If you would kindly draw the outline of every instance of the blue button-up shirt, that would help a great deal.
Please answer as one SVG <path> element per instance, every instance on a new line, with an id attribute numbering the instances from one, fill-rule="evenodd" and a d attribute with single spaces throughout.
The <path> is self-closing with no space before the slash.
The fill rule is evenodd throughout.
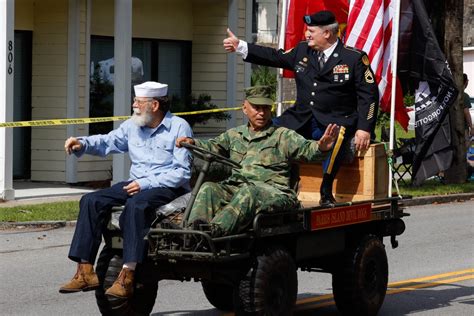
<path id="1" fill-rule="evenodd" d="M 138 182 L 141 190 L 159 187 L 167 187 L 176 188 L 183 187 L 190 190 L 189 181 L 191 174 L 191 156 L 188 150 L 184 148 L 176 148 L 175 143 L 176 139 L 181 136 L 192 137 L 192 130 L 188 123 L 183 119 L 167 112 L 162 122 L 156 128 L 142 127 L 137 126 L 131 119 L 126 120 L 116 129 L 105 135 L 95 135 L 78 138 L 83 145 L 82 150 L 74 153 L 78 157 L 87 154 L 103 156 L 113 153 L 123 153 L 128 152 L 131 160 L 130 179 Z"/>

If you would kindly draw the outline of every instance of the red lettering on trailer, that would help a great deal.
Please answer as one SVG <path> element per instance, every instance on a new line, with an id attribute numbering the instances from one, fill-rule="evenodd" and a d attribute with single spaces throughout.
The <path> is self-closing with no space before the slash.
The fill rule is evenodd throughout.
<path id="1" fill-rule="evenodd" d="M 369 221 L 371 220 L 371 211 L 372 207 L 370 203 L 366 203 L 368 204 L 363 204 L 343 207 L 339 207 L 325 210 L 316 210 L 311 212 L 311 230 L 316 230 L 347 225 L 357 223 Z"/>

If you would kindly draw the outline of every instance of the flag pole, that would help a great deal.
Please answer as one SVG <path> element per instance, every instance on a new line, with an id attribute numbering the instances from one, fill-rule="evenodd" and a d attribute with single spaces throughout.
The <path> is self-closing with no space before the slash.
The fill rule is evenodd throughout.
<path id="1" fill-rule="evenodd" d="M 398 45 L 399 31 L 400 9 L 400 0 L 394 0 L 395 8 L 395 15 L 393 19 L 392 40 L 393 38 L 392 71 L 391 94 L 390 124 L 390 130 L 389 147 L 391 153 L 394 147 L 394 133 L 395 113 L 396 91 L 397 68 L 398 54 Z M 392 197 L 392 188 L 393 174 L 391 166 L 389 167 L 388 197 Z"/>
<path id="2" fill-rule="evenodd" d="M 278 45 L 278 49 L 284 49 L 285 43 L 286 24 L 287 18 L 288 4 L 287 4 L 289 0 L 283 0 L 281 6 L 281 16 L 280 31 Z M 283 69 L 280 68 L 277 78 L 277 95 L 278 93 L 277 100 L 277 111 L 276 115 L 279 116 L 282 114 L 283 89 Z"/>

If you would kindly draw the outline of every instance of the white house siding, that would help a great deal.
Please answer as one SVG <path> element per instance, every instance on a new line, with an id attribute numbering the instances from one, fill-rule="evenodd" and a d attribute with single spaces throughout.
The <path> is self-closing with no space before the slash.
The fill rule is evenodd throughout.
<path id="1" fill-rule="evenodd" d="M 214 103 L 221 107 L 238 106 L 242 103 L 244 83 L 244 69 L 242 59 L 237 57 L 237 104 L 226 104 L 227 93 L 226 88 L 226 63 L 227 57 L 222 47 L 222 41 L 225 36 L 228 23 L 228 1 L 216 0 L 133 0 L 133 36 L 139 38 L 153 38 L 192 41 L 192 92 L 196 95 L 203 93 L 210 94 Z M 33 30 L 32 71 L 32 120 L 63 118 L 67 116 L 68 43 L 68 0 L 15 0 L 15 30 Z M 66 156 L 63 150 L 63 145 L 67 135 L 66 126 L 32 128 L 31 161 L 31 179 L 37 181 L 66 181 Z M 89 112 L 87 101 L 88 93 L 85 89 L 89 78 L 86 51 L 91 48 L 86 46 L 87 28 L 87 0 L 80 0 L 79 44 L 78 105 L 78 117 L 87 117 Z M 114 36 L 114 0 L 92 0 L 90 11 L 90 35 Z M 111 158 L 85 156 L 78 160 L 77 169 L 77 181 L 82 182 L 103 180 L 111 178 Z M 241 38 L 245 38 L 245 0 L 238 0 L 238 29 L 233 31 Z M 224 131 L 226 123 L 222 122 L 210 122 L 209 124 L 196 128 L 196 132 L 209 131 L 213 133 Z M 88 130 L 87 125 L 78 125 L 76 135 L 86 135 Z M 236 114 L 236 124 L 242 124 L 242 114 L 239 110 Z"/>
<path id="2" fill-rule="evenodd" d="M 156 39 L 192 40 L 192 26 L 193 16 L 191 0 L 133 0 L 133 7 L 132 30 L 133 37 Z M 94 0 L 92 3 L 91 35 L 114 36 L 114 0 Z"/>
<path id="3" fill-rule="evenodd" d="M 87 51 L 89 48 L 87 45 L 89 35 L 87 31 L 87 0 L 80 0 L 79 32 L 79 56 L 78 79 L 78 100 L 79 106 L 78 117 L 88 117 L 89 109 L 88 105 L 89 95 L 89 84 L 85 84 L 89 82 L 89 64 Z M 81 159 L 78 160 L 77 169 L 77 182 L 83 182 L 98 179 L 110 179 L 109 170 L 103 167 L 99 174 L 94 170 L 98 167 L 88 165 L 87 160 Z M 88 133 L 88 125 L 76 125 L 76 135 L 84 135 Z M 107 161 L 105 164 L 109 164 Z M 84 172 L 85 169 L 88 172 Z"/>
<path id="4" fill-rule="evenodd" d="M 237 79 L 237 95 L 238 99 L 235 104 L 226 104 L 227 93 L 226 89 L 227 73 L 226 67 L 227 57 L 222 45 L 222 41 L 227 35 L 226 31 L 228 26 L 228 1 L 206 0 L 197 0 L 193 2 L 194 22 L 194 26 L 192 58 L 192 90 L 196 97 L 203 93 L 211 95 L 213 103 L 221 107 L 233 107 L 241 105 L 243 93 L 244 71 L 243 63 L 241 58 L 237 58 L 238 62 Z M 225 131 L 225 123 L 212 120 L 204 124 L 195 127 L 193 132 L 198 133 L 212 134 Z M 238 24 L 239 26 L 237 30 L 233 30 L 236 35 L 243 38 L 245 37 L 245 0 L 239 0 Z M 234 113 L 237 119 L 235 123 L 242 124 L 242 114 L 240 110 Z"/>
<path id="5" fill-rule="evenodd" d="M 133 37 L 139 38 L 160 39 L 185 40 L 192 40 L 192 25 L 193 17 L 191 0 L 133 0 L 133 7 L 132 30 Z M 78 159 L 77 180 L 79 182 L 96 181 L 110 179 L 112 176 L 112 157 L 103 158 L 86 155 Z M 100 1 L 92 1 L 91 16 L 91 35 L 108 36 L 114 37 L 114 0 L 102 0 Z M 176 21 L 180 21 L 179 27 L 176 27 Z M 84 116 L 88 116 L 87 110 Z"/>
<path id="6" fill-rule="evenodd" d="M 33 30 L 34 22 L 34 0 L 15 0 L 15 30 L 29 30 L 29 31 Z"/>
<path id="7" fill-rule="evenodd" d="M 67 117 L 67 76 L 68 54 L 67 50 L 68 44 L 68 0 L 43 0 L 28 2 L 33 5 L 32 23 L 33 37 L 32 64 L 32 120 L 63 118 Z M 65 156 L 63 147 L 66 136 L 66 127 L 42 127 L 32 128 L 31 161 L 31 179 L 38 181 L 65 181 Z M 85 62 L 85 1 L 81 1 L 80 20 L 80 71 L 78 75 L 79 88 L 78 92 L 79 98 L 78 102 L 79 112 L 84 116 L 84 96 L 85 73 L 84 68 Z M 79 126 L 78 131 L 84 131 L 84 127 Z M 25 14 L 19 7 L 19 14 Z"/>

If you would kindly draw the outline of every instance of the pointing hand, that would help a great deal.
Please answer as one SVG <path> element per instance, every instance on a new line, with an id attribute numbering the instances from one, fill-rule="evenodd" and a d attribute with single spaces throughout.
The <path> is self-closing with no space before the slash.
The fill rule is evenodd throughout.
<path id="1" fill-rule="evenodd" d="M 67 154 L 72 154 L 72 152 L 79 151 L 82 149 L 82 145 L 78 139 L 74 137 L 69 137 L 65 142 L 65 143 L 64 147 Z"/>

